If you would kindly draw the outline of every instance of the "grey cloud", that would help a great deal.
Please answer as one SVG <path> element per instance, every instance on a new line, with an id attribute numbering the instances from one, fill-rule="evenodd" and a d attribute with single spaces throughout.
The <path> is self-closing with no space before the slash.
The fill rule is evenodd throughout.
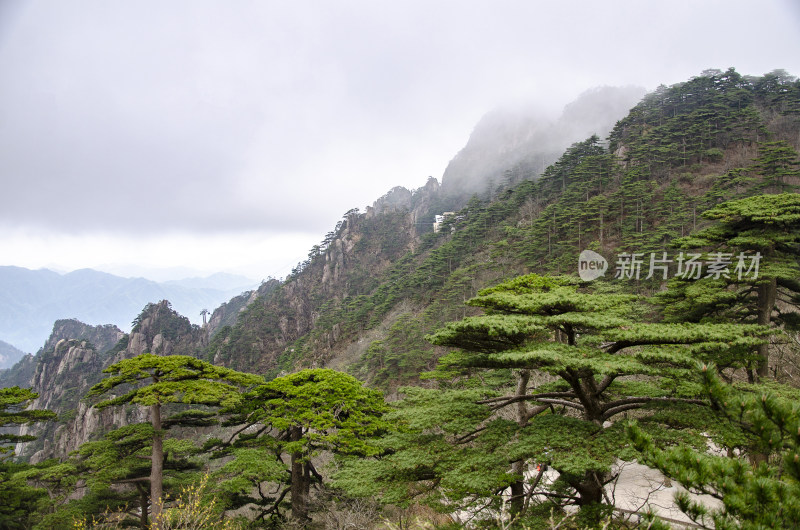
<path id="1" fill-rule="evenodd" d="M 165 231 L 303 230 L 324 233 L 345 209 L 367 204 L 395 185 L 422 185 L 429 174 L 438 177 L 483 113 L 508 99 L 551 101 L 553 112 L 591 86 L 678 82 L 709 67 L 737 66 L 742 72 L 759 74 L 778 66 L 800 74 L 794 53 L 798 41 L 780 3 L 755 8 L 744 2 L 713 2 L 697 4 L 623 2 L 568 4 L 520 1 L 364 2 L 112 2 L 83 0 L 69 3 L 36 1 L 0 4 L 0 181 L 0 225 L 31 225 L 75 233 L 91 230 L 154 233 Z M 746 29 L 750 37 L 740 43 L 735 33 Z M 445 143 L 456 148 L 439 153 Z"/>

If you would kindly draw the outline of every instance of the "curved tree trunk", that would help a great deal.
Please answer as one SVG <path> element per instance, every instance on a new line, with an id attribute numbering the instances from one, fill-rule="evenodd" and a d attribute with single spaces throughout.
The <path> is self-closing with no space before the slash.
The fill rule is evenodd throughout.
<path id="1" fill-rule="evenodd" d="M 586 478 L 582 481 L 572 483 L 571 486 L 578 492 L 579 496 L 577 503 L 578 506 L 585 506 L 593 504 L 599 504 L 603 502 L 603 487 L 595 481 L 593 476 L 590 472 Z"/>
<path id="2" fill-rule="evenodd" d="M 576 502 L 580 509 L 580 519 L 591 528 L 600 528 L 603 518 L 608 515 L 613 507 L 604 503 L 605 498 L 604 493 L 604 488 L 602 484 L 603 477 L 598 476 L 594 471 L 588 471 L 581 477 L 574 477 L 574 479 L 567 482 L 578 492 L 578 498 Z"/>

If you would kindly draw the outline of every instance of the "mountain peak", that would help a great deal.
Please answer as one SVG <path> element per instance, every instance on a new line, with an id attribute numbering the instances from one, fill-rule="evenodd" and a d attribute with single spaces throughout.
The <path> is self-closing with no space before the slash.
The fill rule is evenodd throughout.
<path id="1" fill-rule="evenodd" d="M 499 107 L 487 113 L 476 125 L 465 147 L 451 161 L 443 174 L 442 189 L 446 195 L 467 198 L 473 194 L 488 195 L 507 178 L 519 175 L 525 178 L 536 177 L 562 154 L 565 148 L 594 134 L 605 137 L 619 120 L 645 95 L 645 89 L 638 87 L 616 87 L 602 86 L 586 91 L 570 104 L 566 105 L 558 118 L 553 119 L 544 112 L 533 107 Z"/>

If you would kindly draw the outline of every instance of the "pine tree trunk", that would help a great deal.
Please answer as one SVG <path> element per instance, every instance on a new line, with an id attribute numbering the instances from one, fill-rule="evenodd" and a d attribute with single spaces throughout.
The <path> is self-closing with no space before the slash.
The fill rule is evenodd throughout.
<path id="1" fill-rule="evenodd" d="M 522 477 L 510 485 L 511 497 L 510 513 L 513 517 L 520 514 L 524 511 L 525 479 L 524 474 L 525 460 L 519 460 L 512 463 L 511 472 Z M 521 370 L 517 375 L 517 385 L 515 395 L 520 397 L 526 395 L 530 374 L 530 370 Z M 528 419 L 528 408 L 524 401 L 518 401 L 516 409 L 516 421 L 519 427 L 523 428 L 527 425 Z"/>
<path id="2" fill-rule="evenodd" d="M 771 322 L 771 315 L 775 304 L 776 296 L 776 279 L 773 277 L 758 285 L 758 299 L 757 303 L 758 315 L 758 325 L 769 326 Z M 757 369 L 757 374 L 759 379 L 765 379 L 769 374 L 769 344 L 767 343 L 758 346 L 759 359 Z"/>
<path id="3" fill-rule="evenodd" d="M 311 465 L 310 461 L 303 464 L 303 494 L 305 511 L 305 515 L 307 518 L 308 510 L 308 504 L 310 501 L 311 473 Z"/>
<path id="4" fill-rule="evenodd" d="M 585 506 L 593 504 L 599 504 L 603 502 L 603 489 L 594 478 L 593 473 L 587 473 L 587 475 L 583 481 L 571 484 L 574 489 L 578 492 L 579 496 L 577 503 L 580 506 Z"/>
<path id="5" fill-rule="evenodd" d="M 154 434 L 152 448 L 152 457 L 150 481 L 151 489 L 150 498 L 151 498 L 153 529 L 159 530 L 164 526 L 161 517 L 163 506 L 162 502 L 163 466 L 163 441 L 161 429 L 161 417 L 160 404 L 157 403 L 151 406 L 151 422 L 154 430 Z"/>
<path id="6" fill-rule="evenodd" d="M 580 517 L 587 528 L 600 528 L 604 513 L 609 513 L 603 508 L 611 508 L 603 505 L 604 495 L 603 487 L 594 472 L 589 471 L 584 474 L 581 481 L 570 482 L 570 484 L 577 492 L 579 496 L 576 504 L 580 507 Z"/>
<path id="7" fill-rule="evenodd" d="M 300 455 L 292 452 L 291 457 L 291 504 L 292 518 L 299 521 L 306 521 L 308 518 L 308 497 L 310 489 L 309 480 L 309 470 L 304 464 Z M 301 439 L 302 433 L 300 427 L 292 427 L 290 434 L 290 441 L 295 442 Z"/>
<path id="8" fill-rule="evenodd" d="M 524 509 L 525 483 L 523 472 L 524 472 L 524 461 L 519 460 L 512 463 L 512 473 L 516 474 L 523 475 L 523 479 L 513 482 L 510 486 L 511 496 L 510 509 L 510 513 L 513 518 L 523 513 Z"/>
<path id="9" fill-rule="evenodd" d="M 137 482 L 136 487 L 139 493 L 140 499 L 140 524 L 142 529 L 146 530 L 148 527 L 148 512 L 149 498 L 147 490 L 141 483 Z"/>

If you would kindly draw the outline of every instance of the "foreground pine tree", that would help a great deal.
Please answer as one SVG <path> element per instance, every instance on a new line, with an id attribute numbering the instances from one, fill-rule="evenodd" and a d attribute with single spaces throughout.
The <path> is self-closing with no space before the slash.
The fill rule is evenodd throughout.
<path id="1" fill-rule="evenodd" d="M 124 394 L 96 403 L 97 408 L 134 404 L 149 407 L 152 432 L 150 479 L 150 499 L 153 519 L 157 528 L 163 506 L 163 466 L 164 460 L 163 437 L 164 421 L 161 408 L 171 403 L 194 404 L 219 407 L 233 405 L 240 401 L 242 390 L 264 381 L 260 376 L 238 372 L 230 369 L 216 366 L 193 357 L 180 355 L 160 356 L 146 353 L 136 357 L 117 362 L 104 370 L 109 376 L 89 390 L 88 397 L 99 396 L 119 388 Z"/>
<path id="2" fill-rule="evenodd" d="M 324 452 L 336 455 L 356 455 L 363 457 L 376 454 L 379 450 L 367 441 L 390 427 L 381 417 L 386 407 L 381 391 L 366 388 L 352 376 L 329 369 L 307 369 L 294 374 L 279 377 L 250 391 L 238 405 L 227 410 L 232 414 L 226 424 L 237 426 L 228 443 L 218 442 L 222 455 L 232 454 L 235 458 L 221 469 L 221 475 L 228 480 L 222 485 L 235 502 L 234 508 L 247 505 L 257 506 L 257 517 L 264 522 L 280 520 L 283 501 L 289 495 L 292 519 L 304 525 L 309 519 L 310 487 L 322 483 L 322 476 L 312 463 L 312 457 Z M 261 485 L 265 482 L 278 483 L 274 494 L 264 495 Z"/>
<path id="3" fill-rule="evenodd" d="M 741 453 L 725 456 L 678 446 L 663 449 L 637 425 L 632 424 L 628 432 L 648 464 L 659 469 L 666 475 L 678 481 L 690 492 L 710 495 L 722 501 L 722 509 L 715 510 L 693 500 L 685 493 L 676 495 L 677 504 L 689 517 L 704 528 L 728 529 L 795 528 L 800 520 L 800 408 L 798 404 L 800 394 L 797 390 L 779 385 L 734 387 L 724 383 L 717 374 L 714 366 L 704 365 L 701 370 L 705 392 L 713 405 L 740 434 L 760 453 L 767 456 L 754 466 Z"/>
<path id="4" fill-rule="evenodd" d="M 141 528 L 148 528 L 148 510 L 150 502 L 150 491 L 152 443 L 155 434 L 151 423 L 138 423 L 121 427 L 105 434 L 102 439 L 86 442 L 72 456 L 71 461 L 87 489 L 80 503 L 84 513 L 101 513 L 106 509 L 136 517 Z M 190 482 L 201 466 L 191 458 L 200 452 L 192 440 L 163 437 L 164 456 L 162 471 L 165 490 L 177 490 L 176 484 Z M 167 431 L 173 422 L 167 421 L 161 424 Z"/>
<path id="5" fill-rule="evenodd" d="M 52 411 L 28 408 L 31 402 L 37 398 L 38 394 L 30 390 L 14 386 L 0 389 L 0 442 L 0 528 L 17 529 L 28 528 L 32 520 L 31 513 L 34 511 L 42 497 L 46 497 L 46 491 L 29 485 L 24 474 L 33 469 L 31 465 L 11 462 L 15 444 L 35 440 L 34 436 L 13 434 L 9 428 L 45 421 L 55 420 L 56 416 Z"/>
<path id="6" fill-rule="evenodd" d="M 800 330 L 800 264 L 800 193 L 783 193 L 776 195 L 760 195 L 723 203 L 702 215 L 717 222 L 711 226 L 677 242 L 684 248 L 710 247 L 716 251 L 712 254 L 730 261 L 726 274 L 696 282 L 674 282 L 673 289 L 662 296 L 668 318 L 693 320 L 716 319 L 732 322 L 749 322 L 796 331 Z M 770 375 L 769 344 L 763 343 L 756 348 L 755 369 L 757 377 L 762 379 Z M 745 274 L 754 263 L 755 269 Z M 753 263 L 753 256 L 758 256 L 757 262 Z"/>
<path id="7" fill-rule="evenodd" d="M 28 405 L 37 398 L 38 394 L 29 389 L 16 387 L 0 388 L 0 429 L 4 430 L 0 434 L 0 458 L 13 454 L 13 444 L 35 440 L 35 437 L 28 435 L 18 435 L 8 432 L 3 428 L 29 424 L 56 419 L 56 414 L 50 411 L 37 409 L 27 409 Z"/>
<path id="8" fill-rule="evenodd" d="M 614 464 L 618 460 L 635 457 L 621 419 L 634 410 L 647 431 L 656 438 L 699 446 L 706 444 L 701 432 L 714 431 L 717 421 L 693 369 L 697 359 L 710 361 L 731 351 L 753 349 L 769 331 L 761 326 L 680 323 L 672 324 L 640 322 L 635 316 L 645 309 L 633 295 L 590 293 L 573 278 L 527 275 L 480 292 L 469 304 L 483 308 L 487 313 L 451 324 L 431 337 L 433 343 L 460 349 L 440 360 L 439 379 L 454 381 L 441 384 L 446 390 L 404 389 L 408 397 L 398 405 L 393 417 L 401 428 L 382 440 L 385 453 L 379 460 L 359 460 L 339 476 L 339 485 L 362 495 L 378 486 L 389 502 L 406 503 L 422 499 L 445 510 L 474 512 L 498 510 L 503 489 L 510 491 L 511 514 L 519 518 L 531 509 L 536 495 L 542 495 L 562 505 L 576 504 L 589 525 L 597 522 L 608 505 L 604 487 L 614 478 Z M 557 472 L 558 478 L 552 485 L 541 479 L 545 464 Z"/>

